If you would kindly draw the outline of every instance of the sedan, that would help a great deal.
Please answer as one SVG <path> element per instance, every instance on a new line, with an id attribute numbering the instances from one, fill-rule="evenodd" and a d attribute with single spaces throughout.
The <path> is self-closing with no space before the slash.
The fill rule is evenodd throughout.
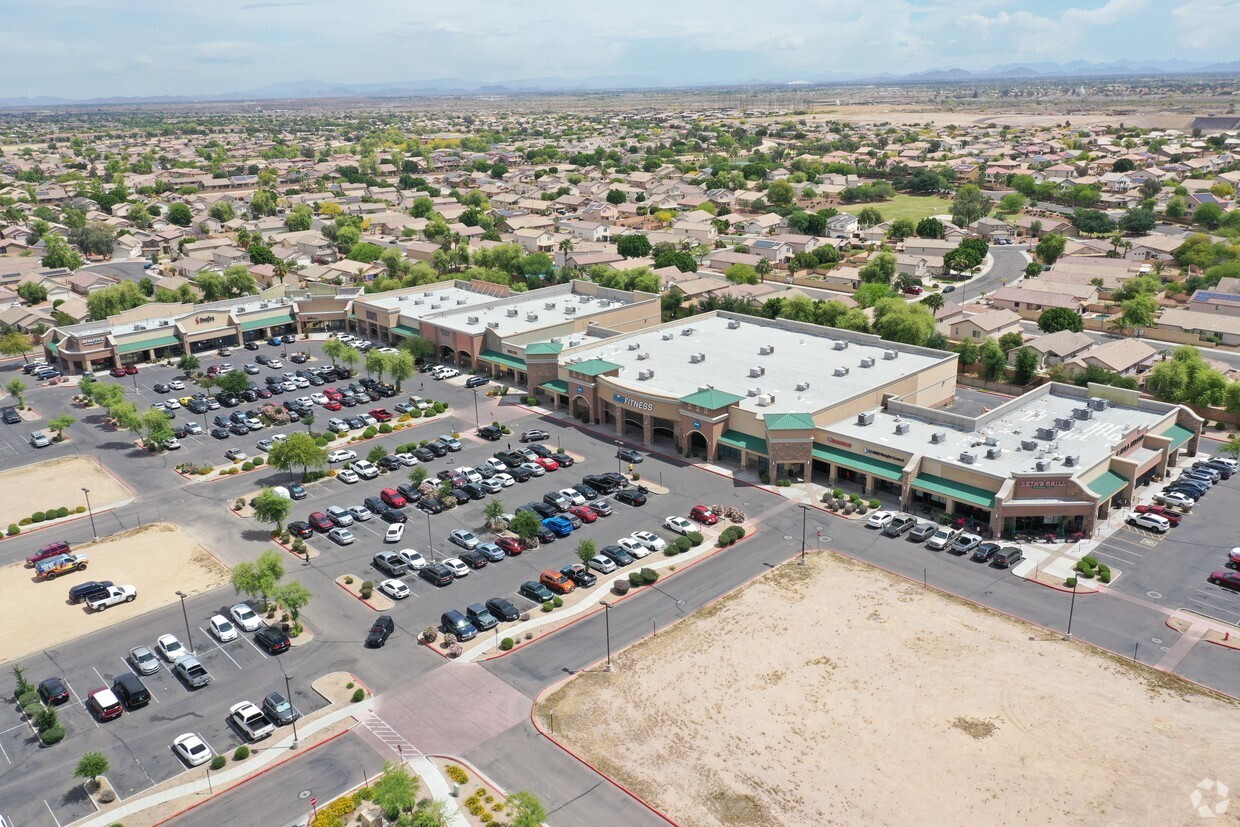
<path id="1" fill-rule="evenodd" d="M 589 567 L 603 574 L 609 574 L 616 571 L 617 565 L 611 558 L 599 555 L 592 558 L 588 563 Z"/>
<path id="2" fill-rule="evenodd" d="M 504 551 L 495 543 L 481 543 L 474 552 L 484 557 L 488 561 L 493 563 L 502 561 L 506 556 Z"/>
<path id="3" fill-rule="evenodd" d="M 625 537 L 618 540 L 616 546 L 607 548 L 617 548 L 621 550 L 633 559 L 640 559 L 649 555 L 650 549 L 633 537 Z"/>
<path id="4" fill-rule="evenodd" d="M 867 527 L 881 529 L 890 524 L 895 515 L 892 512 L 879 510 L 873 513 L 868 519 L 866 523 Z"/>
<path id="5" fill-rule="evenodd" d="M 1225 571 L 1216 571 L 1211 574 L 1208 579 L 1209 583 L 1231 590 L 1240 591 L 1240 572 L 1224 570 Z"/>
<path id="6" fill-rule="evenodd" d="M 920 543 L 926 542 L 937 530 L 937 526 L 929 522 L 921 522 L 909 531 L 906 539 L 913 542 Z"/>
<path id="7" fill-rule="evenodd" d="M 172 747 L 175 753 L 188 765 L 192 767 L 204 764 L 214 756 L 211 749 L 201 737 L 194 733 L 187 733 L 179 736 L 173 741 Z"/>
<path id="8" fill-rule="evenodd" d="M 225 456 L 226 458 L 235 462 L 244 461 L 248 455 L 242 450 L 238 448 L 233 448 L 225 452 Z M 244 426 L 233 425 L 233 428 L 244 427 Z"/>
<path id="9" fill-rule="evenodd" d="M 554 599 L 554 595 L 547 587 L 536 581 L 524 581 L 518 589 L 518 594 L 537 603 L 545 603 Z"/>
<path id="10" fill-rule="evenodd" d="M 616 457 L 622 461 L 632 464 L 638 464 L 644 461 L 644 456 L 637 451 L 632 449 L 622 448 L 616 452 Z"/>
<path id="11" fill-rule="evenodd" d="M 390 616 L 384 615 L 377 618 L 375 622 L 370 629 L 365 642 L 365 646 L 369 648 L 376 648 L 383 647 L 392 633 L 394 632 L 395 626 L 393 619 Z"/>
<path id="12" fill-rule="evenodd" d="M 681 535 L 685 535 L 695 530 L 694 524 L 685 518 L 677 516 L 668 516 L 663 523 L 664 527 L 673 532 Z"/>
<path id="13" fill-rule="evenodd" d="M 974 562 L 988 563 L 1000 549 L 1000 545 L 992 542 L 984 542 L 977 546 L 971 557 Z"/>
<path id="14" fill-rule="evenodd" d="M 632 537 L 646 548 L 653 552 L 657 552 L 665 550 L 667 546 L 665 541 L 660 537 L 648 531 L 638 531 L 633 533 Z"/>
<path id="15" fill-rule="evenodd" d="M 520 614 L 516 607 L 509 601 L 505 598 L 495 597 L 486 601 L 485 606 L 491 613 L 501 621 L 512 622 L 519 619 Z"/>
<path id="16" fill-rule="evenodd" d="M 590 506 L 584 505 L 575 505 L 570 508 L 568 513 L 579 520 L 584 523 L 592 523 L 597 520 L 598 515 Z"/>
<path id="17" fill-rule="evenodd" d="M 635 489 L 623 489 L 613 494 L 613 498 L 618 501 L 635 507 L 639 507 L 646 504 L 647 500 L 646 495 Z"/>
<path id="18" fill-rule="evenodd" d="M 1154 498 L 1155 502 L 1165 505 L 1175 507 L 1186 511 L 1191 509 L 1195 504 L 1195 499 L 1185 494 L 1172 491 L 1156 494 Z"/>
<path id="19" fill-rule="evenodd" d="M 964 533 L 954 541 L 948 550 L 952 553 L 958 555 L 964 555 L 972 552 L 982 544 L 982 538 L 976 534 Z"/>
<path id="20" fill-rule="evenodd" d="M 156 648 L 169 663 L 173 663 L 177 660 L 190 654 L 190 653 L 179 641 L 174 635 L 167 634 L 157 638 Z"/>
<path id="21" fill-rule="evenodd" d="M 328 455 L 328 462 L 333 463 L 351 461 L 358 459 L 355 451 L 344 449 L 331 451 Z"/>
<path id="22" fill-rule="evenodd" d="M 146 646 L 139 646 L 130 650 L 129 657 L 131 663 L 140 675 L 148 675 L 156 673 L 160 670 L 160 665 L 158 660 L 150 648 Z"/>
<path id="23" fill-rule="evenodd" d="M 384 542 L 389 543 L 395 543 L 400 542 L 403 538 L 405 527 L 405 523 L 393 523 L 388 526 L 385 532 Z M 390 510 L 383 515 L 386 517 Z"/>
<path id="24" fill-rule="evenodd" d="M 340 481 L 347 484 L 353 484 L 358 482 L 360 478 L 356 472 L 350 469 L 343 469 L 337 473 L 336 478 Z"/>
<path id="25" fill-rule="evenodd" d="M 370 520 L 374 515 L 367 507 L 360 505 L 355 505 L 348 508 L 348 513 L 353 520 L 362 522 Z"/>
<path id="26" fill-rule="evenodd" d="M 209 621 L 209 627 L 211 631 L 220 642 L 227 642 L 236 639 L 238 635 L 237 627 L 222 615 L 216 614 L 211 617 Z"/>
<path id="27" fill-rule="evenodd" d="M 390 597 L 398 600 L 407 598 L 411 593 L 409 587 L 402 581 L 398 579 L 385 579 L 379 585 L 379 590 Z"/>
<path id="28" fill-rule="evenodd" d="M 518 556 L 525 550 L 525 546 L 520 538 L 503 536 L 496 539 L 496 544 L 507 556 Z"/>
<path id="29" fill-rule="evenodd" d="M 247 632 L 251 632 L 257 630 L 262 624 L 261 618 L 248 604 L 240 603 L 231 607 L 229 613 L 235 623 L 243 630 Z"/>
<path id="30" fill-rule="evenodd" d="M 601 517 L 611 516 L 614 512 L 609 502 L 605 499 L 597 499 L 589 502 L 588 507 L 597 515 Z"/>
<path id="31" fill-rule="evenodd" d="M 70 697 L 70 692 L 64 681 L 58 677 L 53 677 L 41 681 L 38 685 L 37 690 L 40 697 L 46 705 L 51 706 L 66 703 Z"/>
<path id="32" fill-rule="evenodd" d="M 458 558 L 448 558 L 441 562 L 457 579 L 468 575 L 470 571 L 469 566 L 464 562 Z"/>
<path id="33" fill-rule="evenodd" d="M 336 527 L 327 532 L 327 537 L 331 540 L 339 545 L 347 545 L 352 544 L 356 539 L 349 529 L 340 527 Z"/>

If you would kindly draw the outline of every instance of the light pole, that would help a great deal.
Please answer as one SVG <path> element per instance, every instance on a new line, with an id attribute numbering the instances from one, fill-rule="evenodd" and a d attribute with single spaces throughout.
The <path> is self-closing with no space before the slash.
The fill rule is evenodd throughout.
<path id="1" fill-rule="evenodd" d="M 610 630 L 609 615 L 611 604 L 605 601 L 599 602 L 605 609 L 606 650 L 607 654 L 606 665 L 606 670 L 610 672 L 612 668 L 610 638 Z"/>
<path id="2" fill-rule="evenodd" d="M 617 461 L 617 474 L 621 473 L 621 462 L 620 451 L 623 446 L 622 440 L 613 440 L 617 448 L 617 453 L 616 457 Z"/>
<path id="3" fill-rule="evenodd" d="M 431 561 L 435 563 L 435 554 L 433 548 L 433 540 L 431 522 L 432 513 L 428 511 L 427 516 L 428 542 L 428 550 L 431 555 Z"/>
<path id="4" fill-rule="evenodd" d="M 285 671 L 284 676 L 286 687 L 286 700 L 289 702 L 292 713 L 296 711 L 292 704 L 292 697 L 290 683 L 290 677 Z M 290 749 L 299 749 L 299 741 L 296 728 L 296 715 L 293 715 L 292 723 L 293 735 L 293 741 Z"/>
<path id="5" fill-rule="evenodd" d="M 92 529 L 92 536 L 96 541 L 98 538 L 96 527 L 93 518 L 93 510 L 92 510 L 89 498 L 89 489 L 85 487 L 80 488 L 84 494 L 89 517 Z"/>
<path id="6" fill-rule="evenodd" d="M 1070 609 L 1066 633 L 1064 637 L 1067 640 L 1071 639 L 1072 635 L 1072 630 L 1071 632 L 1074 610 L 1075 599 L 1079 575 L 1072 577 L 1073 583 L 1072 595 L 1070 605 Z"/>
<path id="7" fill-rule="evenodd" d="M 477 388 L 473 388 L 473 399 L 475 411 L 476 429 L 480 429 L 480 418 L 479 413 L 477 392 Z"/>
<path id="8" fill-rule="evenodd" d="M 802 529 L 801 548 L 800 565 L 807 565 L 806 554 L 806 522 L 809 506 L 805 504 L 799 504 L 802 511 Z"/>
<path id="9" fill-rule="evenodd" d="M 186 627 L 188 648 L 192 655 L 194 648 L 192 641 L 192 634 L 189 623 L 185 602 L 187 595 L 182 591 L 177 591 L 176 595 L 180 598 Z"/>

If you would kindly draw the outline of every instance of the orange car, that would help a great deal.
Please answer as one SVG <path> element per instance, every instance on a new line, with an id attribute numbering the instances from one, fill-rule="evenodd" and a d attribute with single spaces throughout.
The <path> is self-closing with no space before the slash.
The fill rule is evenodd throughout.
<path id="1" fill-rule="evenodd" d="M 574 590 L 576 587 L 575 583 L 567 576 L 558 571 L 548 570 L 543 572 L 540 577 L 540 583 L 552 591 L 559 594 L 566 594 Z"/>

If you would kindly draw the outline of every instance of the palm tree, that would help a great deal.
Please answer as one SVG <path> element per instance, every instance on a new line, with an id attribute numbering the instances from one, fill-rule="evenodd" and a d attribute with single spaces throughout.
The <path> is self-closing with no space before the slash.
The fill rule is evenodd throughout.
<path id="1" fill-rule="evenodd" d="M 1112 333 L 1121 337 L 1126 337 L 1131 333 L 1133 326 L 1125 319 L 1122 314 L 1110 320 L 1107 325 L 1107 330 Z"/>
<path id="2" fill-rule="evenodd" d="M 1218 453 L 1225 454 L 1235 458 L 1240 457 L 1240 435 L 1232 434 L 1226 443 L 1218 448 Z"/>
<path id="3" fill-rule="evenodd" d="M 573 251 L 575 246 L 574 241 L 570 238 L 564 238 L 559 244 L 559 249 L 562 253 L 567 254 Z"/>
<path id="4" fill-rule="evenodd" d="M 941 293 L 935 292 L 928 295 L 923 298 L 920 303 L 924 305 L 932 311 L 932 313 L 936 313 L 945 305 L 945 300 Z"/>

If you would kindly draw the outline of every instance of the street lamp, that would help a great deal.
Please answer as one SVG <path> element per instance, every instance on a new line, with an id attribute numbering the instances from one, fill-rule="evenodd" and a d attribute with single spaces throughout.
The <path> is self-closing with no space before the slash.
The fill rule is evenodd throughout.
<path id="1" fill-rule="evenodd" d="M 807 565 L 806 554 L 806 522 L 809 506 L 805 504 L 799 504 L 802 511 L 802 527 L 801 550 L 800 565 Z"/>
<path id="2" fill-rule="evenodd" d="M 476 425 L 476 429 L 480 429 L 480 419 L 478 405 L 477 388 L 474 388 L 473 391 L 475 414 Z"/>
<path id="3" fill-rule="evenodd" d="M 89 489 L 83 486 L 81 489 L 85 496 L 86 504 L 92 528 L 92 536 L 96 541 L 98 538 L 96 527 L 93 518 L 93 510 L 92 510 L 89 498 Z"/>
<path id="4" fill-rule="evenodd" d="M 1070 609 L 1066 633 L 1064 637 L 1065 640 L 1069 640 L 1073 637 L 1071 632 L 1074 610 L 1075 599 L 1077 591 L 1077 584 L 1079 577 L 1079 575 L 1072 577 L 1073 582 L 1072 595 L 1070 605 Z"/>
<path id="5" fill-rule="evenodd" d="M 180 598 L 186 627 L 188 648 L 192 655 L 194 649 L 192 641 L 192 631 L 191 633 L 185 602 L 187 595 L 182 591 L 177 591 L 176 595 Z"/>
<path id="6" fill-rule="evenodd" d="M 290 683 L 290 677 L 285 671 L 284 676 L 286 687 L 286 698 L 294 712 L 296 711 L 292 704 L 292 697 Z M 298 749 L 299 745 L 299 741 L 296 728 L 296 715 L 294 715 L 292 720 L 293 738 L 291 749 Z"/>
<path id="7" fill-rule="evenodd" d="M 610 630 L 609 615 L 611 604 L 605 601 L 600 601 L 600 605 L 604 607 L 605 611 L 606 647 L 607 656 L 606 663 L 606 670 L 611 672 L 612 666 L 611 657 Z"/>
<path id="8" fill-rule="evenodd" d="M 623 442 L 620 440 L 613 440 L 617 448 L 617 453 L 616 457 L 617 461 L 617 474 L 621 473 L 621 462 L 620 451 L 623 446 Z"/>
<path id="9" fill-rule="evenodd" d="M 428 540 L 428 550 L 431 555 L 431 561 L 436 562 L 435 557 L 435 553 L 433 549 L 433 540 L 431 520 L 432 515 L 430 511 L 426 511 L 427 518 Z"/>

